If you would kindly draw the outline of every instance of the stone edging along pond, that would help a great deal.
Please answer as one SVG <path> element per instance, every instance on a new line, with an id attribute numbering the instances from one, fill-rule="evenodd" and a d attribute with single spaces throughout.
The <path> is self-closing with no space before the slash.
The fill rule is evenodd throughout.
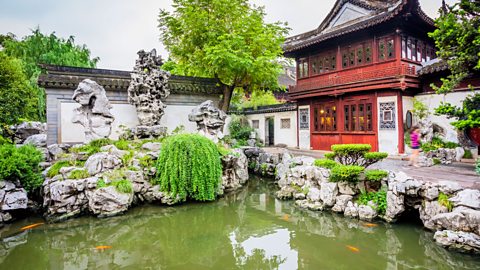
<path id="1" fill-rule="evenodd" d="M 443 247 L 469 253 L 480 254 L 480 191 L 475 189 L 465 189 L 455 182 L 446 181 L 437 183 L 425 182 L 414 179 L 403 172 L 389 172 L 388 176 L 381 181 L 381 188 L 386 194 L 386 205 L 384 213 L 377 213 L 378 208 L 373 201 L 363 204 L 358 203 L 358 198 L 364 190 L 365 184 L 361 182 L 356 184 L 343 182 L 334 183 L 329 181 L 330 170 L 313 165 L 315 160 L 309 157 L 293 157 L 286 151 L 282 154 L 275 154 L 267 153 L 257 148 L 248 148 L 244 150 L 249 160 L 249 168 L 256 173 L 273 177 L 278 181 L 279 190 L 276 195 L 281 200 L 294 200 L 296 205 L 300 208 L 315 211 L 333 211 L 350 218 L 356 218 L 366 221 L 378 219 L 391 223 L 406 217 L 419 216 L 425 228 L 435 232 L 434 237 L 435 241 Z"/>

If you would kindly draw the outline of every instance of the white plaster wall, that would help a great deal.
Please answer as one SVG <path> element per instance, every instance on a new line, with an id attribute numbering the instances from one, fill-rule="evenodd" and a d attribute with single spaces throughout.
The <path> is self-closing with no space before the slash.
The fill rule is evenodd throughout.
<path id="1" fill-rule="evenodd" d="M 266 118 L 274 118 L 274 145 L 284 144 L 290 147 L 297 147 L 297 111 L 291 111 L 289 112 L 282 112 L 274 113 L 258 114 L 246 115 L 251 125 L 253 120 L 259 120 L 259 128 L 255 130 L 257 134 L 257 138 L 261 139 L 264 143 L 266 132 Z M 290 129 L 281 129 L 281 119 L 290 119 Z"/>
<path id="2" fill-rule="evenodd" d="M 413 102 L 414 98 L 412 97 L 404 96 L 403 98 L 402 96 L 403 112 L 403 120 L 405 124 L 406 122 L 406 116 L 408 111 L 412 111 L 413 109 Z M 406 143 L 405 145 L 405 154 L 409 154 L 413 151 L 412 150 Z M 410 131 L 408 130 L 404 130 L 405 134 L 406 134 Z M 413 119 L 413 124 L 415 124 L 416 119 Z M 402 138 L 399 139 L 402 140 Z"/>
<path id="3" fill-rule="evenodd" d="M 85 141 L 84 130 L 83 126 L 72 123 L 73 111 L 75 108 L 79 107 L 79 103 L 67 102 L 61 102 L 60 109 L 60 121 L 59 143 L 80 143 Z M 165 113 L 161 120 L 161 125 L 167 127 L 167 131 L 170 132 L 180 125 L 184 126 L 187 132 L 196 132 L 196 124 L 188 121 L 188 115 L 195 106 L 191 105 L 168 105 L 165 110 Z M 112 107 L 111 111 L 115 118 L 112 127 L 111 139 L 117 139 L 122 132 L 121 126 L 129 128 L 137 126 L 139 124 L 135 107 L 129 104 L 119 103 L 112 103 Z"/>
<path id="4" fill-rule="evenodd" d="M 311 145 L 310 130 L 311 129 L 310 122 L 310 108 L 309 104 L 304 106 L 299 106 L 298 109 L 298 121 L 300 122 L 299 118 L 300 116 L 299 111 L 302 109 L 308 109 L 308 115 L 307 117 L 309 125 L 308 124 L 309 129 L 300 129 L 298 130 L 299 142 L 299 148 L 302 149 L 309 150 L 311 149 Z"/>
<path id="5" fill-rule="evenodd" d="M 431 114 L 431 118 L 434 123 L 440 126 L 446 130 L 446 140 L 449 141 L 458 143 L 457 131 L 455 129 L 450 123 L 456 120 L 454 119 L 449 119 L 444 116 L 438 116 L 434 115 L 434 109 L 438 107 L 441 102 L 446 102 L 450 103 L 455 106 L 461 106 L 464 99 L 469 95 L 476 93 L 480 93 L 480 91 L 473 91 L 475 92 L 468 91 L 463 92 L 456 92 L 450 93 L 446 95 L 433 94 L 423 95 L 417 95 L 416 99 L 422 102 L 428 107 Z"/>
<path id="6" fill-rule="evenodd" d="M 390 96 L 388 97 L 378 97 L 377 99 L 378 131 L 378 135 L 379 151 L 389 153 L 387 154 L 395 155 L 399 153 L 398 148 L 399 139 L 398 136 L 398 109 L 397 96 Z M 396 113 L 395 114 L 396 125 L 396 129 L 388 130 L 384 130 L 380 129 L 380 121 L 381 117 L 380 112 L 380 104 L 385 102 L 395 102 Z"/>

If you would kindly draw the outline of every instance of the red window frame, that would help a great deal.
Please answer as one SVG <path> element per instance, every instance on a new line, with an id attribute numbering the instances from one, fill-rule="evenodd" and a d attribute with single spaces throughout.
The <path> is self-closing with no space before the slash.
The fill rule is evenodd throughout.
<path id="1" fill-rule="evenodd" d="M 363 132 L 365 133 L 373 131 L 373 100 L 370 98 L 366 99 L 361 99 L 357 100 L 345 101 L 343 105 L 344 121 L 344 128 L 343 126 L 345 132 Z"/>
<path id="2" fill-rule="evenodd" d="M 337 131 L 338 129 L 337 122 L 338 124 L 338 114 L 336 104 L 333 102 L 326 102 L 328 103 L 318 104 L 313 106 L 313 132 L 328 132 Z"/>

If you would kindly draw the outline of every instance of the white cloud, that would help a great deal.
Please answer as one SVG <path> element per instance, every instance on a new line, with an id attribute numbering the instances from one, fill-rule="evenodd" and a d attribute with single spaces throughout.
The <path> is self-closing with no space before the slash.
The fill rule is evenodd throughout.
<path id="1" fill-rule="evenodd" d="M 29 30 L 39 25 L 43 32 L 50 32 L 54 31 L 60 36 L 67 37 L 71 35 L 75 36 L 78 44 L 86 44 L 91 50 L 93 55 L 101 58 L 99 68 L 129 70 L 133 67 L 136 57 L 136 52 L 140 49 L 150 50 L 154 48 L 166 58 L 167 53 L 159 41 L 159 32 L 157 26 L 158 13 L 160 8 L 171 10 L 171 0 L 139 0 L 135 1 L 127 0 L 85 0 L 79 1 L 45 0 L 41 1 L 33 0 L 0 0 L 0 33 L 12 32 L 18 36 L 23 36 L 29 34 Z M 288 23 L 292 35 L 315 29 L 334 5 L 335 0 L 253 0 L 252 3 L 265 6 L 268 21 L 283 21 Z M 429 16 L 434 17 L 441 4 L 441 0 L 420 0 L 422 7 Z M 455 0 L 450 0 L 446 2 L 452 4 Z"/>

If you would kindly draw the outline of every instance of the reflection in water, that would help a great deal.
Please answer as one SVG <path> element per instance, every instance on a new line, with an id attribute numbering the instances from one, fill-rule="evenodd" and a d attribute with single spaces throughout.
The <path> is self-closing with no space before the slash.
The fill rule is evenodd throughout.
<path id="1" fill-rule="evenodd" d="M 431 233 L 411 224 L 390 225 L 381 223 L 376 227 L 367 227 L 361 222 L 333 214 L 297 210 L 292 203 L 278 201 L 273 196 L 275 184 L 253 179 L 247 189 L 235 194 L 231 194 L 214 203 L 196 204 L 187 204 L 175 207 L 153 206 L 144 206 L 133 209 L 126 215 L 107 219 L 85 217 L 54 224 L 47 224 L 19 233 L 20 227 L 44 221 L 38 218 L 33 218 L 8 225 L 0 230 L 0 269 L 161 269 L 343 269 L 478 269 L 480 262 L 478 258 L 447 251 L 433 242 Z M 359 252 L 351 252 L 346 246 L 358 247 Z M 112 246 L 108 249 L 96 250 L 97 246 Z"/>

